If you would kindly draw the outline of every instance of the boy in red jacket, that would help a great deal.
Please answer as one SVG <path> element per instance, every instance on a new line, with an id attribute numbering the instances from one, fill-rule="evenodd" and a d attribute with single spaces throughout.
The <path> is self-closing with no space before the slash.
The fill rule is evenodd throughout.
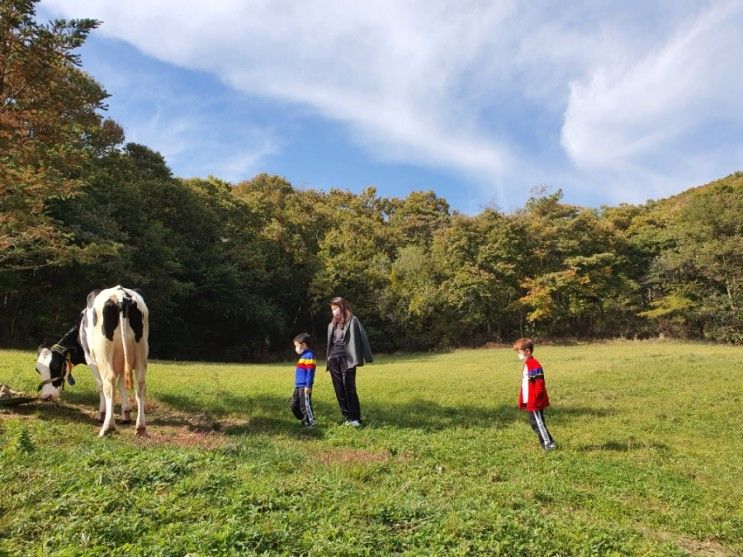
<path id="1" fill-rule="evenodd" d="M 546 389 L 543 370 L 540 363 L 533 356 L 534 345 L 533 341 L 527 338 L 520 338 L 514 343 L 513 348 L 518 354 L 518 358 L 523 361 L 522 376 L 522 381 L 518 399 L 519 408 L 528 412 L 528 417 L 532 428 L 537 434 L 544 451 L 550 451 L 556 448 L 555 441 L 547 429 L 544 417 L 544 408 L 550 405 Z"/>

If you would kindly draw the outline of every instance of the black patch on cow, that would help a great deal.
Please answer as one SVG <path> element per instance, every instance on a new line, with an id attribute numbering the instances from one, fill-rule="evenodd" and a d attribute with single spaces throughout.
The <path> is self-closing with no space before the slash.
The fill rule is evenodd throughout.
<path id="1" fill-rule="evenodd" d="M 56 343 L 63 348 L 65 357 L 68 355 L 74 366 L 85 362 L 84 352 L 79 340 L 80 324 L 74 326 Z"/>
<path id="2" fill-rule="evenodd" d="M 135 334 L 135 341 L 139 342 L 143 335 L 143 315 L 141 311 L 137 308 L 137 304 L 135 301 L 128 310 L 129 322 Z"/>
<path id="3" fill-rule="evenodd" d="M 114 301 L 109 299 L 105 303 L 102 310 L 103 318 L 103 333 L 111 342 L 113 339 L 114 332 L 119 323 L 119 309 Z"/>
<path id="4" fill-rule="evenodd" d="M 64 355 L 52 349 L 51 360 L 49 366 L 50 374 L 50 378 L 54 380 L 50 383 L 56 388 L 62 386 L 64 379 L 64 374 L 66 363 L 66 359 Z"/>
<path id="5" fill-rule="evenodd" d="M 93 308 L 94 302 L 95 299 L 101 290 L 97 289 L 90 292 L 87 297 L 87 302 L 86 307 L 89 309 Z M 95 327 L 97 323 L 97 313 L 92 311 L 93 315 L 92 321 L 92 326 Z"/>
<path id="6" fill-rule="evenodd" d="M 94 303 L 94 301 L 97 296 L 100 292 L 100 289 L 96 289 L 92 291 L 87 295 L 87 302 L 86 307 L 88 308 L 92 308 Z"/>
<path id="7" fill-rule="evenodd" d="M 131 327 L 135 334 L 135 341 L 139 342 L 143 334 L 143 317 L 142 312 L 138 309 L 136 301 L 130 296 L 126 295 L 119 304 L 119 307 L 122 314 L 123 318 L 128 319 Z"/>

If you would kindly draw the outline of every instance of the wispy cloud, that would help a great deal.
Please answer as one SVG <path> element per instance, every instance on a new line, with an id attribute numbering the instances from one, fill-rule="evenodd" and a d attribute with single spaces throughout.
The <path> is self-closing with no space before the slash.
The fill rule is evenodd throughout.
<path id="1" fill-rule="evenodd" d="M 267 1 L 171 1 L 87 2 L 83 0 L 43 0 L 45 8 L 68 17 L 95 17 L 104 21 L 99 33 L 128 42 L 147 55 L 176 66 L 207 72 L 239 91 L 304 107 L 313 114 L 344 123 L 351 137 L 375 159 L 456 169 L 472 177 L 490 196 L 502 201 L 511 193 L 542 183 L 569 185 L 604 198 L 636 198 L 646 193 L 651 182 L 660 194 L 703 178 L 702 172 L 718 173 L 736 169 L 741 146 L 726 134 L 743 130 L 743 77 L 737 69 L 743 56 L 743 5 L 736 1 L 595 3 L 582 4 L 474 1 L 463 3 L 432 1 L 356 3 Z M 246 168 L 282 147 L 268 132 L 243 153 L 224 153 L 222 168 Z M 171 129 L 170 150 L 184 149 L 199 123 L 193 119 Z M 711 131 L 722 119 L 726 123 L 725 134 Z M 693 169 L 678 160 L 697 160 Z"/>
<path id="2" fill-rule="evenodd" d="M 741 31 L 743 4 L 726 3 L 694 14 L 681 23 L 672 37 L 638 58 L 633 57 L 602 61 L 590 69 L 585 76 L 570 83 L 570 94 L 562 132 L 562 143 L 571 158 L 579 165 L 605 167 L 624 164 L 668 147 L 670 143 L 709 121 L 711 115 L 734 98 L 743 98 L 743 79 L 739 71 L 743 45 Z M 743 106 L 738 102 L 725 108 L 725 113 L 742 122 Z"/>

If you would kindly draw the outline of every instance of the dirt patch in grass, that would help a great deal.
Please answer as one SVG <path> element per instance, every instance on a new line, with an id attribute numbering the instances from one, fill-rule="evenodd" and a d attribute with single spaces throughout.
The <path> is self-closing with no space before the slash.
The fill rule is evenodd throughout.
<path id="1" fill-rule="evenodd" d="M 682 537 L 677 542 L 682 549 L 693 555 L 708 556 L 712 557 L 733 555 L 733 554 L 717 542 L 709 541 L 700 541 L 689 538 Z"/>
<path id="2" fill-rule="evenodd" d="M 225 436 L 219 433 L 215 432 L 194 431 L 183 427 L 161 426 L 159 427 L 148 427 L 147 436 L 134 437 L 135 444 L 143 446 L 159 446 L 163 445 L 190 448 L 203 448 L 207 449 L 218 448 L 225 444 L 226 440 Z"/>
<path id="3" fill-rule="evenodd" d="M 226 431 L 243 425 L 241 421 L 226 418 L 218 419 L 207 413 L 193 413 L 183 412 L 157 401 L 147 402 L 147 436 L 138 438 L 136 442 L 146 445 L 166 445 L 184 447 L 215 448 L 222 446 L 228 441 Z"/>
<path id="4" fill-rule="evenodd" d="M 334 448 L 324 450 L 315 454 L 315 458 L 324 464 L 354 464 L 361 463 L 384 462 L 390 459 L 390 453 L 387 451 L 373 452 L 357 449 Z"/>
<path id="5" fill-rule="evenodd" d="M 156 401 L 148 401 L 146 408 L 147 435 L 143 437 L 134 437 L 136 414 L 136 403 L 132 408 L 132 423 L 122 425 L 119 405 L 115 407 L 115 417 L 116 435 L 127 437 L 131 435 L 133 442 L 138 445 L 148 446 L 163 445 L 186 447 L 215 448 L 224 445 L 228 439 L 224 431 L 242 426 L 242 422 L 229 419 L 217 420 L 205 413 L 192 414 L 179 411 Z M 95 436 L 101 424 L 97 420 L 97 405 L 81 404 L 62 400 L 48 403 L 38 403 L 3 409 L 0 413 L 0 419 L 53 420 L 61 424 L 74 422 L 91 425 L 91 436 Z"/>
<path id="6" fill-rule="evenodd" d="M 698 540 L 684 535 L 680 535 L 665 531 L 658 531 L 644 527 L 640 527 L 639 530 L 648 536 L 676 544 L 682 550 L 692 555 L 697 555 L 711 557 L 716 557 L 732 555 L 735 552 L 717 542 L 710 540 Z"/>

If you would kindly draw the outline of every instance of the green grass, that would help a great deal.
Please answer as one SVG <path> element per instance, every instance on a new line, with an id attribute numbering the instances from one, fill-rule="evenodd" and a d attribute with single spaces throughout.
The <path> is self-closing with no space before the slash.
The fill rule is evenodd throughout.
<path id="1" fill-rule="evenodd" d="M 385 356 L 358 371 L 358 385 L 366 427 L 358 431 L 342 426 L 328 375 L 319 370 L 313 397 L 320 427 L 313 431 L 301 431 L 287 408 L 293 381 L 293 365 L 245 365 L 151 362 L 148 377 L 148 440 L 136 439 L 132 426 L 121 426 L 113 436 L 99 440 L 94 416 L 98 398 L 87 367 L 76 368 L 77 386 L 66 388 L 61 404 L 34 404 L 0 411 L 0 555 L 254 555 L 731 555 L 743 553 L 742 420 L 743 348 L 668 342 L 613 342 L 562 347 L 537 347 L 536 355 L 544 366 L 553 406 L 547 410 L 548 424 L 558 443 L 558 451 L 543 454 L 524 414 L 515 409 L 520 364 L 508 348 L 458 351 L 449 354 Z M 0 381 L 17 390 L 36 391 L 33 353 L 0 350 Z"/>

